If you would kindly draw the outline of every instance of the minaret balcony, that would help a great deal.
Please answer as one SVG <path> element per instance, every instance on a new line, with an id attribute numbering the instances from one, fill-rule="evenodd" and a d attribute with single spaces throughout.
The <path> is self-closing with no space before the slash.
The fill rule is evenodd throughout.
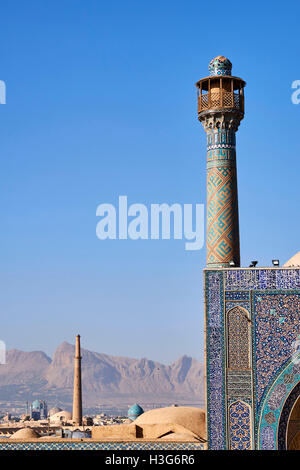
<path id="1" fill-rule="evenodd" d="M 244 112 L 244 108 L 243 97 L 236 93 L 226 92 L 228 91 L 223 91 L 223 93 L 219 91 L 210 91 L 212 92 L 203 94 L 198 97 L 198 113 L 212 109 L 224 109 L 228 108 L 231 109 L 235 109 L 241 112 Z"/>
<path id="2" fill-rule="evenodd" d="M 241 114 L 244 115 L 244 90 L 245 82 L 237 77 L 226 77 L 209 77 L 201 80 L 196 84 L 198 91 L 198 114 L 216 110 L 232 110 Z"/>

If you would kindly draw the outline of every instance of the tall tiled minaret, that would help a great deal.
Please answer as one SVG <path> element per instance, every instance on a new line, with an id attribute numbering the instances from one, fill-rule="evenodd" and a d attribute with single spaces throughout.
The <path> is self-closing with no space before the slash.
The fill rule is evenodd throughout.
<path id="1" fill-rule="evenodd" d="M 237 181 L 236 164 L 236 135 L 240 122 L 244 116 L 244 87 L 246 83 L 240 78 L 231 75 L 232 64 L 228 59 L 222 56 L 218 56 L 210 62 L 209 67 L 210 76 L 199 80 L 196 84 L 198 91 L 198 117 L 207 134 L 207 268 L 214 268 L 228 267 L 230 262 L 236 267 L 240 267 L 239 227 Z"/>
<path id="2" fill-rule="evenodd" d="M 82 395 L 81 372 L 81 362 L 80 339 L 80 335 L 77 335 L 76 338 L 75 348 L 74 367 L 74 379 L 73 402 L 73 408 L 72 421 L 77 425 L 82 426 Z"/>

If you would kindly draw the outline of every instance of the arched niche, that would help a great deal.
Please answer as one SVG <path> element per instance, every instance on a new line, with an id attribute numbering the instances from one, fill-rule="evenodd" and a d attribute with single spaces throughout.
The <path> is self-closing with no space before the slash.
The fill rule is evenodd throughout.
<path id="1" fill-rule="evenodd" d="M 251 410 L 250 406 L 246 403 L 242 401 L 236 401 L 229 406 L 229 428 L 230 450 L 251 450 L 252 446 L 251 437 Z"/>
<path id="2" fill-rule="evenodd" d="M 246 370 L 250 368 L 250 324 L 251 322 L 247 310 L 239 306 L 237 306 L 230 309 L 227 313 L 227 323 L 226 327 L 227 333 L 227 368 L 231 370 Z"/>

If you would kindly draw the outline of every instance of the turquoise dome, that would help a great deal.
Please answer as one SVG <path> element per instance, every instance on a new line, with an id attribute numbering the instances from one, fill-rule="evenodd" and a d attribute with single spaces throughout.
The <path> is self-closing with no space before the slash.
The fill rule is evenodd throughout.
<path id="1" fill-rule="evenodd" d="M 131 406 L 128 411 L 128 418 L 132 421 L 133 421 L 137 418 L 142 414 L 144 413 L 144 410 L 137 404 L 135 404 Z"/>
<path id="2" fill-rule="evenodd" d="M 232 68 L 232 62 L 231 64 L 230 60 L 223 56 L 217 56 L 216 58 L 212 59 L 210 63 L 209 64 L 209 71 L 211 76 L 229 75 L 230 77 Z"/>
<path id="3" fill-rule="evenodd" d="M 40 400 L 36 400 L 32 402 L 32 408 L 35 409 L 39 409 L 41 405 L 42 402 Z"/>

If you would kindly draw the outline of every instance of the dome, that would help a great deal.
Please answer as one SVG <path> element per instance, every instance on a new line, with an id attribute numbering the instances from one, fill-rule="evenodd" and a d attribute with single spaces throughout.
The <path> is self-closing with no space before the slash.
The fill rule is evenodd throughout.
<path id="1" fill-rule="evenodd" d="M 61 408 L 57 407 L 54 407 L 50 409 L 48 414 L 51 418 L 51 416 L 60 412 L 63 411 Z"/>
<path id="2" fill-rule="evenodd" d="M 37 410 L 40 409 L 41 405 L 43 405 L 43 402 L 40 400 L 36 400 L 32 402 L 32 408 Z"/>
<path id="3" fill-rule="evenodd" d="M 132 421 L 133 421 L 137 418 L 144 413 L 144 410 L 137 404 L 135 404 L 131 406 L 128 411 L 128 418 Z"/>
<path id="4" fill-rule="evenodd" d="M 135 424 L 142 427 L 147 424 L 177 424 L 182 426 L 196 435 L 200 438 L 205 439 L 206 437 L 206 418 L 205 411 L 199 408 L 193 407 L 187 407 L 181 406 L 175 407 L 157 408 L 144 413 L 136 419 Z"/>
<path id="5" fill-rule="evenodd" d="M 209 71 L 211 76 L 226 75 L 231 75 L 232 65 L 232 64 L 229 59 L 223 56 L 217 56 L 216 58 L 212 59 L 210 63 L 209 64 Z"/>
<path id="6" fill-rule="evenodd" d="M 297 253 L 286 262 L 283 266 L 284 267 L 300 267 L 300 251 Z"/>
<path id="7" fill-rule="evenodd" d="M 26 427 L 28 428 L 23 428 L 15 432 L 10 438 L 10 440 L 13 439 L 35 439 L 40 437 L 40 436 L 34 429 L 30 428 Z"/>
<path id="8" fill-rule="evenodd" d="M 66 411 L 60 411 L 50 416 L 50 422 L 57 423 L 61 422 L 62 421 L 71 421 L 72 419 L 72 415 L 70 412 Z"/>

